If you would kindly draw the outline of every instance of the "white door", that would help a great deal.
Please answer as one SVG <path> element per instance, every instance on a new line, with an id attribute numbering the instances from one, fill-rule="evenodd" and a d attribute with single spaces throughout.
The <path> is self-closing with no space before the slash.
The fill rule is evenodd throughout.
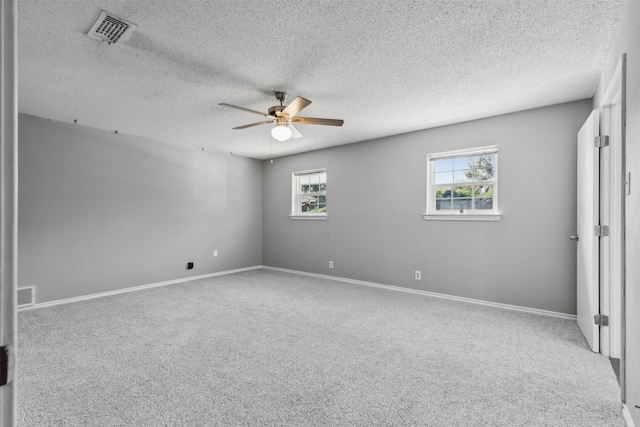
<path id="1" fill-rule="evenodd" d="M 594 315 L 599 313 L 599 237 L 594 235 L 594 226 L 599 224 L 599 149 L 594 147 L 594 138 L 599 135 L 599 110 L 594 110 L 578 133 L 577 140 L 577 285 L 577 322 L 589 345 L 594 352 L 599 352 L 599 326 L 594 323 Z"/>

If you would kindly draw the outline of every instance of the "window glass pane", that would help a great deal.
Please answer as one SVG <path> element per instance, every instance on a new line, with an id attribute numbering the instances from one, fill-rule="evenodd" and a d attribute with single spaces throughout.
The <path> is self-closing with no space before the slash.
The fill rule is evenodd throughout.
<path id="1" fill-rule="evenodd" d="M 474 156 L 473 162 L 474 166 L 477 171 L 476 173 L 478 177 L 483 177 L 476 180 L 488 179 L 492 179 L 495 167 L 495 154 L 484 154 L 480 155 Z"/>
<path id="2" fill-rule="evenodd" d="M 495 165 L 495 154 L 483 154 L 478 156 L 477 157 L 476 155 L 478 164 L 482 167 L 487 167 Z"/>
<path id="3" fill-rule="evenodd" d="M 479 199 L 475 199 L 475 209 L 478 210 L 489 210 L 493 209 L 493 199 L 491 198 L 477 198 Z"/>
<path id="4" fill-rule="evenodd" d="M 471 210 L 472 208 L 472 199 L 468 198 L 454 198 L 453 201 L 453 209 L 456 210 L 462 209 L 465 210 Z"/>
<path id="5" fill-rule="evenodd" d="M 434 165 L 434 168 L 436 173 L 440 172 L 444 172 L 453 170 L 453 159 L 444 159 L 440 160 L 437 160 L 433 161 Z"/>
<path id="6" fill-rule="evenodd" d="M 457 183 L 461 183 L 468 182 L 472 181 L 473 175 L 473 173 L 471 169 L 466 169 L 468 170 L 455 171 L 454 174 L 454 182 Z"/>
<path id="7" fill-rule="evenodd" d="M 453 159 L 454 163 L 454 170 L 462 170 L 469 169 L 473 163 L 470 157 L 458 157 Z"/>
<path id="8" fill-rule="evenodd" d="M 316 199 L 318 199 L 318 203 L 323 204 L 327 203 L 326 202 L 326 196 L 322 195 L 324 196 L 320 196 Z"/>
<path id="9" fill-rule="evenodd" d="M 304 196 L 306 197 L 300 197 L 300 208 L 301 212 L 311 212 L 316 208 L 317 202 L 316 198 L 312 197 Z"/>
<path id="10" fill-rule="evenodd" d="M 450 198 L 452 194 L 452 189 L 450 188 L 439 188 L 435 190 L 435 197 L 438 198 Z"/>
<path id="11" fill-rule="evenodd" d="M 307 183 L 306 185 L 302 185 L 300 188 L 300 193 L 305 193 L 309 192 L 309 186 Z"/>
<path id="12" fill-rule="evenodd" d="M 312 192 L 317 193 L 319 190 L 320 185 L 318 184 L 311 184 L 309 187 L 309 191 Z"/>
<path id="13" fill-rule="evenodd" d="M 435 180 L 434 184 L 436 185 L 452 183 L 452 172 L 438 172 L 440 173 L 435 173 Z"/>
<path id="14" fill-rule="evenodd" d="M 322 183 L 321 185 L 320 183 L 319 190 L 321 192 L 325 192 L 326 190 L 326 183 Z"/>
<path id="15" fill-rule="evenodd" d="M 487 186 L 474 186 L 474 197 L 493 197 L 493 188 L 492 184 Z"/>
<path id="16" fill-rule="evenodd" d="M 474 171 L 474 180 L 477 181 L 492 180 L 493 178 L 493 168 L 476 168 Z"/>
<path id="17" fill-rule="evenodd" d="M 451 199 L 442 199 L 440 200 L 436 200 L 436 210 L 451 210 Z"/>
<path id="18" fill-rule="evenodd" d="M 312 212 L 317 213 L 325 213 L 326 211 L 326 204 L 322 203 L 319 203 L 317 209 L 316 209 Z"/>
<path id="19" fill-rule="evenodd" d="M 462 187 L 454 187 L 453 192 L 453 197 L 456 198 L 467 197 L 471 197 L 472 195 L 472 187 L 470 186 L 466 186 Z"/>

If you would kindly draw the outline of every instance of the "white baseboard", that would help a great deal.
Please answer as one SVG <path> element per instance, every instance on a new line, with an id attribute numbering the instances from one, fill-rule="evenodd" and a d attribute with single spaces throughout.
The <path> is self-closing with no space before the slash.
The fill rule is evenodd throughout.
<path id="1" fill-rule="evenodd" d="M 265 269 L 326 279 L 348 283 L 380 288 L 458 301 L 518 311 L 566 319 L 572 320 L 576 320 L 576 315 L 562 313 L 532 308 L 480 300 L 444 294 L 371 282 L 313 273 L 261 265 L 257 265 L 249 267 L 212 273 L 143 285 L 76 297 L 40 303 L 19 308 L 18 311 L 29 310 L 47 307 L 92 299 L 96 298 L 141 290 L 206 278 L 231 274 L 247 271 L 261 269 Z"/>
<path id="2" fill-rule="evenodd" d="M 622 404 L 622 410 L 623 416 L 627 425 L 627 427 L 635 427 L 635 425 L 632 418 L 628 408 L 626 404 Z"/>
<path id="3" fill-rule="evenodd" d="M 205 274 L 166 281 L 143 285 L 131 287 L 93 294 L 39 303 L 29 306 L 18 308 L 18 311 L 30 310 L 81 301 L 113 295 L 124 293 L 137 291 L 151 288 L 186 282 L 194 280 L 231 274 L 264 268 L 261 264 L 254 266 Z"/>
<path id="4" fill-rule="evenodd" d="M 434 297 L 494 307 L 548 316 L 565 319 L 574 320 L 578 319 L 576 315 L 569 314 L 526 307 L 486 301 L 456 296 L 432 292 L 370 282 L 345 278 L 313 273 L 268 266 L 263 266 L 264 269 L 296 274 L 326 279 L 355 284 L 405 292 Z"/>

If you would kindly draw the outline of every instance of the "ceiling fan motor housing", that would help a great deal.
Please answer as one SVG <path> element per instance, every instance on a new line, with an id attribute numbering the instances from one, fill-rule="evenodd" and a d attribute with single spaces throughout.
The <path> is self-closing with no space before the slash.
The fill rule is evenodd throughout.
<path id="1" fill-rule="evenodd" d="M 277 106 L 274 106 L 270 108 L 269 107 L 268 114 L 272 116 L 279 117 L 281 116 L 281 112 L 287 107 L 281 105 Z"/>

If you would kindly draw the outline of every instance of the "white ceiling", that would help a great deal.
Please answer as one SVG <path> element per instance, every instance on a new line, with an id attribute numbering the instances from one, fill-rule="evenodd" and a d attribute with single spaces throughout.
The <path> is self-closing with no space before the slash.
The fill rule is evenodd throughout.
<path id="1" fill-rule="evenodd" d="M 227 1 L 125 0 L 19 0 L 19 110 L 23 113 L 151 138 L 194 149 L 227 152 L 262 159 L 290 154 L 591 97 L 621 11 L 621 0 L 368 1 L 268 0 Z M 344 119 L 344 127 L 298 125 L 302 139 L 271 143 L 270 124 L 237 131 L 231 128 L 264 120 L 259 116 L 217 105 L 222 102 L 266 112 L 275 102 L 274 89 L 307 98 L 314 102 L 298 116 Z M 123 44 L 107 45 L 85 35 L 103 9 L 139 26 Z"/>

